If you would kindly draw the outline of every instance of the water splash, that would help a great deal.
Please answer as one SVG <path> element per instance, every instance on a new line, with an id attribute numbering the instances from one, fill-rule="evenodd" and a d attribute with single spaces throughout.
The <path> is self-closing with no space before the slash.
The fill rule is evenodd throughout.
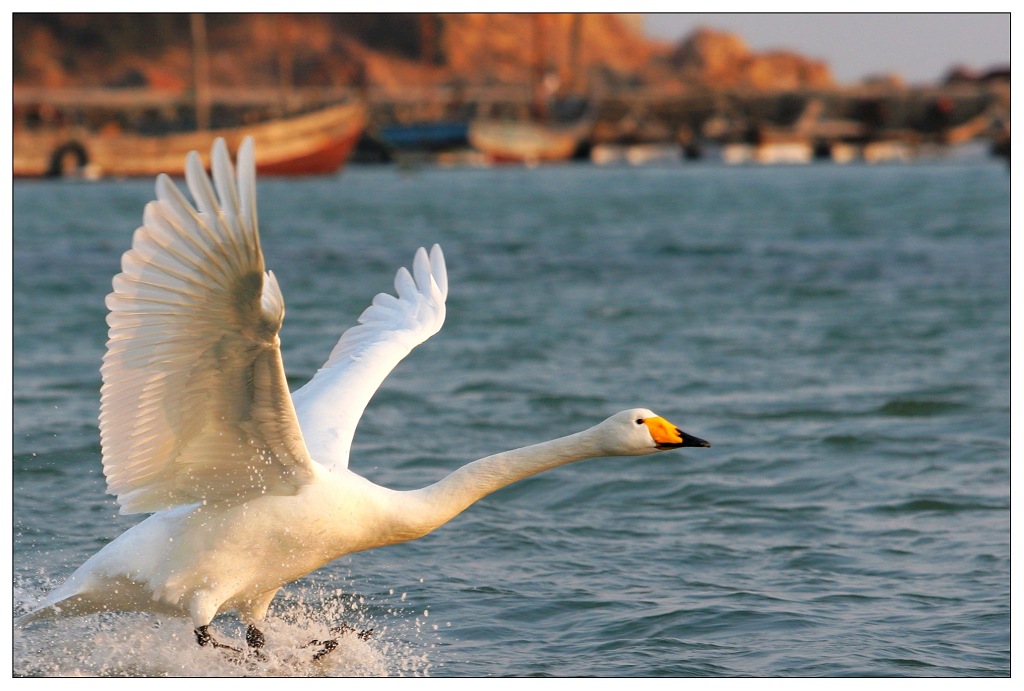
<path id="1" fill-rule="evenodd" d="M 428 676 L 432 667 L 431 653 L 436 646 L 436 636 L 426 622 L 423 612 L 415 613 L 402 604 L 378 603 L 325 586 L 308 585 L 280 594 L 262 628 L 267 642 L 259 656 L 247 654 L 240 658 L 227 650 L 197 646 L 189 620 L 144 614 L 120 613 L 50 621 L 13 632 L 13 671 L 16 676 L 146 676 L 150 677 L 319 676 Z M 218 617 L 210 628 L 219 642 L 245 650 L 245 627 L 236 617 L 231 615 Z M 312 658 L 323 646 L 310 642 L 335 638 L 339 646 L 319 660 Z M 16 599 L 23 604 L 35 598 L 26 596 L 24 588 L 16 588 Z M 339 635 L 330 629 L 344 623 L 354 628 Z M 357 634 L 362 630 L 373 630 L 367 641 Z"/>

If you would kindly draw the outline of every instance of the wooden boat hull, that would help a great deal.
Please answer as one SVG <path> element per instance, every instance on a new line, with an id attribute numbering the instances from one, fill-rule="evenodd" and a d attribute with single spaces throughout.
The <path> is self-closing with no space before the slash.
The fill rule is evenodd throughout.
<path id="1" fill-rule="evenodd" d="M 494 121 L 482 120 L 471 123 L 468 134 L 469 142 L 493 162 L 500 163 L 525 163 L 530 164 L 571 159 L 576 152 L 588 129 L 589 125 L 550 126 L 528 121 Z"/>
<path id="2" fill-rule="evenodd" d="M 458 148 L 464 148 L 467 144 L 468 124 L 462 121 L 440 121 L 391 126 L 380 128 L 377 133 L 379 139 L 389 148 L 400 151 L 441 151 Z"/>
<path id="3" fill-rule="evenodd" d="M 258 173 L 266 175 L 304 175 L 331 174 L 340 169 L 357 143 L 365 125 L 365 111 L 361 104 L 351 103 L 331 106 L 313 112 L 238 127 L 152 136 L 122 133 L 87 132 L 72 128 L 54 131 L 15 130 L 14 135 L 13 175 L 17 177 L 59 176 L 70 171 L 88 171 L 91 175 L 121 177 L 151 177 L 160 173 L 180 170 L 182 158 L 191 150 L 199 151 L 206 164 L 211 140 L 215 137 L 223 137 L 231 150 L 236 150 L 247 135 L 256 139 L 256 162 Z"/>

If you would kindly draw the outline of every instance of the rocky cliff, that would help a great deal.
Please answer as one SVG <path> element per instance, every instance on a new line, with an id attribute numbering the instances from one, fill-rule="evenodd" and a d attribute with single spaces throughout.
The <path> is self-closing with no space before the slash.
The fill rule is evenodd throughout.
<path id="1" fill-rule="evenodd" d="M 739 87 L 769 90 L 830 86 L 832 81 L 827 64 L 791 53 L 754 54 L 738 36 L 702 29 L 675 47 L 643 37 L 630 20 L 615 14 L 207 14 L 200 27 L 206 33 L 210 82 L 222 87 L 331 86 L 374 86 L 393 89 L 416 85 L 455 84 L 521 84 L 540 77 L 561 85 Z M 178 91 L 188 87 L 193 70 L 193 18 L 186 14 L 14 14 L 14 86 L 136 86 Z"/>
<path id="2" fill-rule="evenodd" d="M 670 53 L 668 61 L 680 79 L 705 86 L 723 88 L 744 87 L 762 90 L 791 90 L 801 88 L 828 88 L 834 86 L 830 70 L 825 62 L 806 58 L 790 51 L 778 51 L 756 54 L 750 50 L 741 38 L 735 35 L 704 28 L 696 31 Z"/>

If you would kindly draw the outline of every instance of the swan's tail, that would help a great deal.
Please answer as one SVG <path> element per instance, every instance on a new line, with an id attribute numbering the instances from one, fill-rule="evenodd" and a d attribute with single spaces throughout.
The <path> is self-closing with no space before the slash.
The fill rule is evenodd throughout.
<path id="1" fill-rule="evenodd" d="M 31 623 L 39 619 L 56 618 L 62 616 L 62 608 L 58 607 L 58 603 L 50 603 L 39 606 L 25 614 L 15 618 L 13 623 L 16 628 L 22 628 Z"/>
<path id="2" fill-rule="evenodd" d="M 66 582 L 51 592 L 30 611 L 14 619 L 14 626 L 20 629 L 37 620 L 73 617 L 100 611 L 104 608 L 92 600 L 84 590 L 79 587 L 68 587 L 70 583 Z"/>

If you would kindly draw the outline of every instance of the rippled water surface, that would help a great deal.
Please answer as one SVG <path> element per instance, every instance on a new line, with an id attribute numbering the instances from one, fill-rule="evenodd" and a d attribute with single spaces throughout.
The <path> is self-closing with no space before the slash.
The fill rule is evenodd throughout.
<path id="1" fill-rule="evenodd" d="M 294 388 L 324 361 L 338 336 L 421 245 L 440 242 L 448 258 L 451 289 L 446 327 L 399 366 L 368 408 L 357 433 L 351 467 L 376 482 L 402 489 L 428 484 L 471 459 L 582 429 L 625 407 L 648 406 L 714 446 L 636 458 L 599 459 L 560 468 L 501 490 L 419 542 L 344 557 L 281 591 L 267 620 L 268 660 L 242 667 L 194 644 L 188 621 L 116 614 L 45 624 L 14 633 L 14 672 L 32 675 L 599 675 L 603 676 L 810 675 L 1006 676 L 1010 672 L 1009 417 L 1010 333 L 1009 184 L 1006 170 L 993 162 L 890 167 L 594 169 L 590 167 L 478 170 L 351 168 L 338 178 L 262 181 L 259 193 L 264 252 L 285 294 L 284 358 Z M 104 491 L 97 428 L 99 365 L 106 339 L 103 300 L 153 186 L 147 181 L 21 182 L 14 185 L 14 613 L 23 611 L 139 517 L 122 517 Z M 342 620 L 375 630 L 369 642 L 351 636 L 321 665 L 306 663 L 301 644 Z M 214 622 L 223 639 L 243 640 L 241 624 L 230 614 Z"/>

